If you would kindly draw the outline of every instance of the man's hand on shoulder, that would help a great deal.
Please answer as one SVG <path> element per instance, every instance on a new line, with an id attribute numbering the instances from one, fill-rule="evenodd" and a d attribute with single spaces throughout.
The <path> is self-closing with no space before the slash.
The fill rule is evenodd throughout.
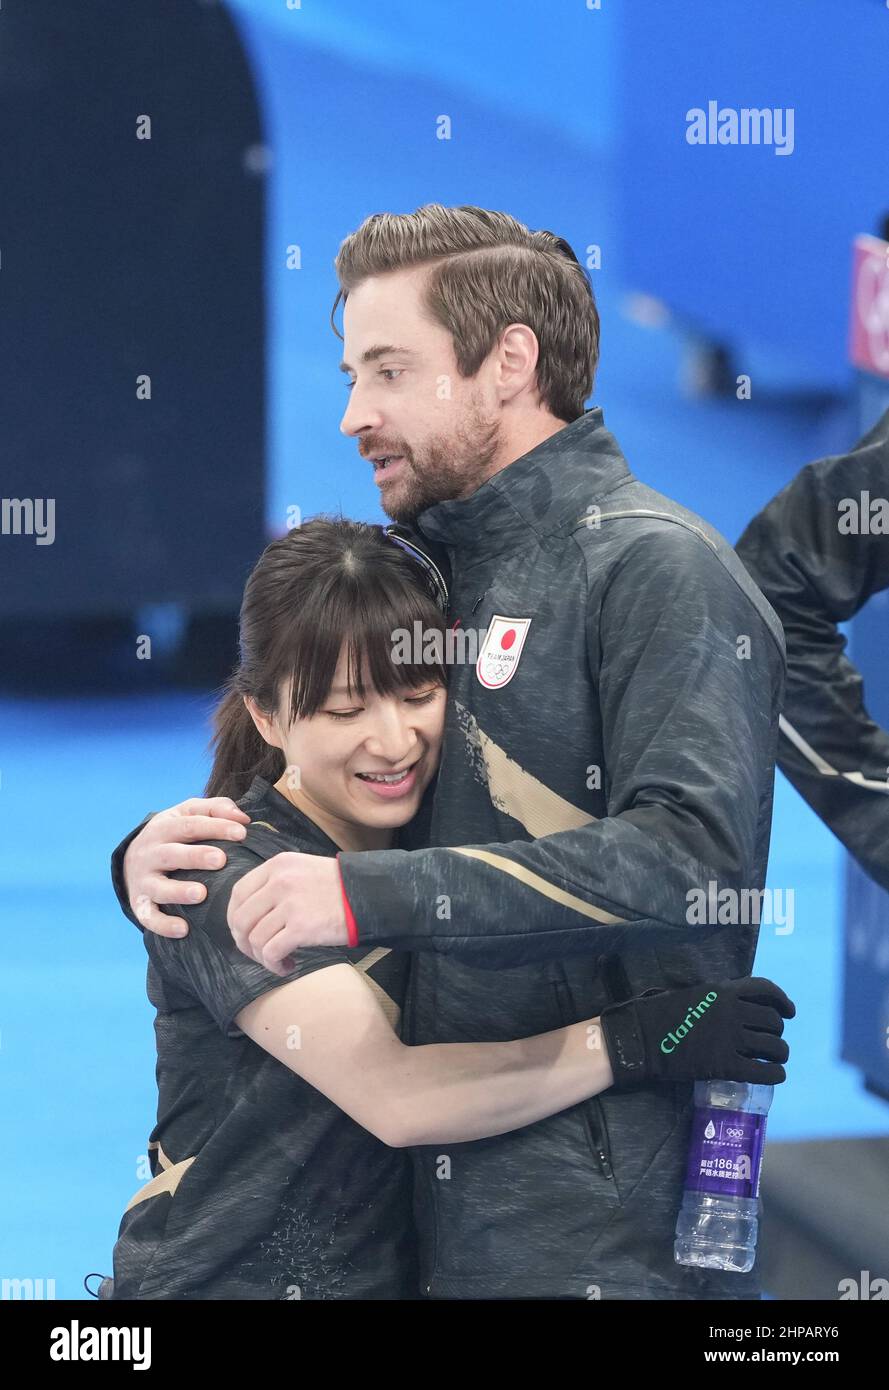
<path id="1" fill-rule="evenodd" d="M 238 949 L 272 972 L 282 976 L 295 969 L 290 953 L 303 946 L 347 946 L 349 942 L 339 869 L 336 858 L 293 852 L 281 852 L 242 876 L 233 888 L 228 907 L 227 921 Z"/>
<path id="2" fill-rule="evenodd" d="M 199 842 L 224 839 L 243 840 L 250 817 L 228 797 L 212 798 L 190 798 L 153 816 L 129 846 L 124 859 L 124 878 L 131 910 L 145 929 L 164 937 L 180 937 L 188 934 L 188 924 L 183 918 L 172 916 L 160 909 L 160 904 L 182 904 L 203 901 L 207 890 L 203 884 L 170 878 L 171 871 L 222 868 L 227 861 L 224 851 Z"/>

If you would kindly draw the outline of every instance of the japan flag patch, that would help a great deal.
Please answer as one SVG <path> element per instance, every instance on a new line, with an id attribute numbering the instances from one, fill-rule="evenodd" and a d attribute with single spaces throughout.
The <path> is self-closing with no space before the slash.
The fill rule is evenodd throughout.
<path id="1" fill-rule="evenodd" d="M 510 618 L 500 615 L 494 615 L 487 630 L 483 646 L 477 661 L 476 671 L 479 682 L 487 689 L 500 689 L 514 677 L 532 618 Z"/>

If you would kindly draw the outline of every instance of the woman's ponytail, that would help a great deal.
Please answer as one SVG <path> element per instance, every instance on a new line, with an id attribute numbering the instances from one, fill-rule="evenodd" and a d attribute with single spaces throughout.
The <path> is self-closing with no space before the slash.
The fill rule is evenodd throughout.
<path id="1" fill-rule="evenodd" d="M 244 703 L 244 699 L 233 678 L 213 714 L 213 739 L 214 760 L 211 774 L 204 793 L 206 797 L 227 796 L 237 801 L 244 795 L 258 774 L 274 785 L 284 771 L 284 758 L 281 750 L 270 745 L 263 739 Z"/>

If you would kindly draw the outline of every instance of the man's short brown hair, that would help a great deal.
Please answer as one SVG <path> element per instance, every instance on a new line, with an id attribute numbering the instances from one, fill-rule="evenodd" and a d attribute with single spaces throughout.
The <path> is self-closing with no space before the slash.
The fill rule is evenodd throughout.
<path id="1" fill-rule="evenodd" d="M 331 324 L 339 302 L 368 277 L 423 264 L 431 268 L 423 293 L 425 310 L 451 334 L 461 376 L 474 377 L 509 323 L 525 323 L 538 339 L 537 387 L 542 404 L 557 418 L 570 423 L 582 415 L 592 388 L 599 352 L 599 318 L 590 280 L 567 241 L 546 230 L 533 231 L 508 214 L 472 206 L 449 207 L 432 203 L 407 214 L 380 213 L 370 216 L 343 241 L 334 263 L 340 287 L 331 314 Z"/>

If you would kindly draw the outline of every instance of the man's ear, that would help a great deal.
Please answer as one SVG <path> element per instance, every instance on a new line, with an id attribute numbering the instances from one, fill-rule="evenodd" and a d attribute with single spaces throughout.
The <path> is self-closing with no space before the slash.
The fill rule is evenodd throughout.
<path id="1" fill-rule="evenodd" d="M 281 737 L 273 718 L 261 711 L 251 696 L 244 696 L 243 700 L 246 708 L 263 739 L 272 746 L 283 750 Z"/>
<path id="2" fill-rule="evenodd" d="M 498 347 L 497 368 L 497 380 L 501 401 L 510 401 L 529 387 L 533 395 L 536 390 L 536 379 L 539 354 L 539 343 L 533 330 L 524 323 L 509 324 L 502 333 Z"/>

